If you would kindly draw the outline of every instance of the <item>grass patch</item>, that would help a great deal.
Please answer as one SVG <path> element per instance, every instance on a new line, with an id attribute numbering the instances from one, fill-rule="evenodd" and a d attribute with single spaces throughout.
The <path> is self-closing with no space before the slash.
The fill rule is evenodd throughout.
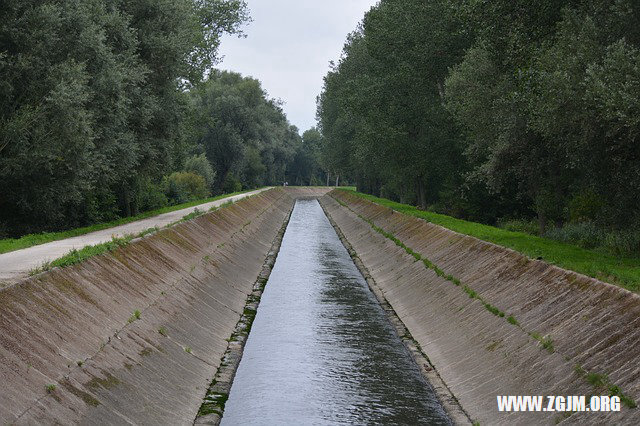
<path id="1" fill-rule="evenodd" d="M 187 221 L 196 218 L 205 214 L 206 213 L 208 212 L 201 210 L 200 210 L 197 208 L 195 208 L 194 211 L 182 217 L 181 221 Z M 214 210 L 216 209 L 214 208 L 213 208 Z"/>
<path id="2" fill-rule="evenodd" d="M 133 240 L 160 231 L 159 227 L 152 227 L 133 235 L 126 235 L 121 237 L 113 236 L 111 241 L 91 246 L 86 246 L 80 250 L 76 249 L 72 249 L 69 253 L 55 260 L 44 262 L 40 267 L 29 270 L 29 277 L 43 272 L 48 271 L 56 267 L 65 268 L 82 262 L 90 258 L 107 252 L 111 252 L 121 247 L 125 247 Z M 166 225 L 165 228 L 171 227 L 177 224 L 205 214 L 207 212 L 196 209 L 195 211 L 179 220 Z M 232 200 L 224 203 L 222 207 L 233 204 Z M 191 272 L 195 271 L 196 265 L 191 267 Z M 240 193 L 226 194 L 224 197 L 229 196 Z"/>
<path id="3" fill-rule="evenodd" d="M 483 303 L 486 309 L 493 314 L 501 318 L 505 316 L 504 312 L 501 311 L 497 308 L 488 303 L 485 302 Z"/>
<path id="4" fill-rule="evenodd" d="M 549 263 L 618 285 L 634 292 L 640 292 L 640 257 L 619 257 L 596 250 L 590 250 L 569 244 L 520 232 L 515 232 L 487 225 L 467 221 L 436 213 L 419 210 L 418 208 L 350 190 L 346 190 L 349 193 L 408 215 L 415 216 L 457 232 L 515 250 L 531 258 L 535 259 L 540 257 Z"/>
<path id="5" fill-rule="evenodd" d="M 622 404 L 632 409 L 637 408 L 637 403 L 631 398 L 623 394 L 621 390 L 618 386 L 614 385 L 609 385 L 608 388 L 609 392 L 609 396 L 618 396 Z"/>
<path id="6" fill-rule="evenodd" d="M 56 267 L 65 268 L 87 260 L 87 259 L 104 253 L 113 251 L 121 247 L 128 245 L 136 236 L 128 235 L 123 237 L 113 237 L 111 241 L 92 246 L 87 246 L 79 250 L 73 248 L 70 252 L 64 256 L 55 260 L 46 262 L 42 265 L 29 271 L 29 275 L 32 276 L 52 269 Z"/>
<path id="7" fill-rule="evenodd" d="M 634 399 L 624 394 L 619 386 L 611 383 L 607 375 L 593 372 L 589 373 L 578 363 L 573 369 L 581 376 L 585 378 L 587 382 L 591 384 L 597 391 L 607 390 L 610 396 L 618 396 L 622 404 L 627 407 L 632 409 L 637 408 L 637 404 Z"/>
<path id="8" fill-rule="evenodd" d="M 128 322 L 129 324 L 135 322 L 133 321 L 139 320 L 141 316 L 141 312 L 139 310 L 135 310 L 132 315 L 128 320 Z"/>
<path id="9" fill-rule="evenodd" d="M 55 232 L 50 232 L 26 235 L 20 238 L 12 238 L 0 240 L 0 254 L 22 249 L 50 242 L 74 237 L 126 224 L 162 214 L 196 206 L 218 200 L 224 198 L 241 194 L 253 191 L 254 189 L 221 195 L 205 199 L 162 208 L 142 213 L 131 217 L 123 218 L 108 222 L 96 224 L 89 226 L 65 231 Z"/>
<path id="10" fill-rule="evenodd" d="M 469 287 L 465 285 L 464 284 L 463 289 L 468 296 L 473 299 L 478 298 L 478 293 Z"/>
<path id="11" fill-rule="evenodd" d="M 507 320 L 510 324 L 518 326 L 519 324 L 519 323 L 516 318 L 511 315 L 508 318 L 507 316 Z"/>
<path id="12" fill-rule="evenodd" d="M 592 386 L 597 387 L 604 387 L 608 381 L 608 377 L 604 374 L 593 373 L 589 373 L 586 375 L 586 379 Z"/>
<path id="13" fill-rule="evenodd" d="M 547 335 L 548 336 L 542 336 L 538 333 L 536 332 L 532 332 L 528 334 L 540 343 L 542 347 L 548 351 L 548 352 L 552 353 L 555 351 L 551 337 Z"/>
<path id="14" fill-rule="evenodd" d="M 184 351 L 189 354 L 192 354 L 192 350 L 191 348 L 187 346 L 187 347 L 184 348 Z"/>

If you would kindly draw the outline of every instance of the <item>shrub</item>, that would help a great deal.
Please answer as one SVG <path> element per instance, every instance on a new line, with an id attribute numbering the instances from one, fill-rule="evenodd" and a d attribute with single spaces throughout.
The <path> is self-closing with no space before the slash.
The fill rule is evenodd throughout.
<path id="1" fill-rule="evenodd" d="M 574 222 L 595 221 L 600 213 L 604 204 L 602 198 L 596 194 L 593 190 L 587 189 L 575 195 L 569 203 L 569 212 L 571 221 Z"/>
<path id="2" fill-rule="evenodd" d="M 231 193 L 238 192 L 242 190 L 242 184 L 230 171 L 225 177 L 222 188 L 224 193 Z"/>
<path id="3" fill-rule="evenodd" d="M 186 160 L 184 168 L 184 172 L 189 172 L 203 177 L 208 187 L 211 187 L 216 177 L 216 173 L 211 165 L 211 164 L 204 154 L 195 155 Z"/>
<path id="4" fill-rule="evenodd" d="M 165 194 L 173 204 L 178 204 L 190 201 L 206 198 L 210 194 L 204 177 L 190 172 L 175 172 L 163 179 L 163 185 Z"/>
<path id="5" fill-rule="evenodd" d="M 516 232 L 520 232 L 532 235 L 539 235 L 539 226 L 536 220 L 518 219 L 501 219 L 498 223 L 498 227 L 509 231 Z"/>
<path id="6" fill-rule="evenodd" d="M 630 229 L 622 231 L 611 231 L 604 236 L 604 246 L 609 250 L 618 255 L 636 255 L 640 254 L 640 230 L 636 229 Z"/>
<path id="7" fill-rule="evenodd" d="M 147 211 L 156 209 L 167 206 L 169 202 L 161 186 L 153 183 L 149 179 L 145 179 L 140 183 L 139 197 L 139 207 L 140 211 Z"/>
<path id="8" fill-rule="evenodd" d="M 544 237 L 572 244 L 575 244 L 588 249 L 603 246 L 605 238 L 605 233 L 592 222 L 579 222 L 577 223 L 567 223 L 561 228 L 551 229 L 544 234 Z"/>

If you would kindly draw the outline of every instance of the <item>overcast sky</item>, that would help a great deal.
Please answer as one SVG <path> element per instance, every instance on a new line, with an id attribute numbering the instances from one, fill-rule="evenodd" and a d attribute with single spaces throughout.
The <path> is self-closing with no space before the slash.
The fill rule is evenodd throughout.
<path id="1" fill-rule="evenodd" d="M 247 38 L 224 37 L 220 51 L 224 58 L 217 68 L 235 71 L 259 79 L 270 97 L 282 99 L 285 103 L 284 109 L 291 124 L 296 125 L 302 132 L 315 125 L 316 96 L 320 94 L 323 78 L 329 68 L 329 60 L 338 60 L 348 33 L 354 30 L 358 23 L 377 0 L 247 0 L 253 21 L 244 28 Z"/>

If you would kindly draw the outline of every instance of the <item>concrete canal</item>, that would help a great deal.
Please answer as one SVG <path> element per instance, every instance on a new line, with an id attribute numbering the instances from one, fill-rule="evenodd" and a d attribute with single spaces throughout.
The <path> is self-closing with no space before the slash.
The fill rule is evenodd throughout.
<path id="1" fill-rule="evenodd" d="M 450 424 L 449 420 L 434 393 L 405 347 L 329 222 L 317 200 L 299 200 L 296 204 L 278 256 L 264 293 L 229 396 L 222 421 L 222 425 L 257 424 Z"/>
<path id="2" fill-rule="evenodd" d="M 640 331 L 640 297 L 635 293 L 439 226 L 367 200 L 348 191 L 319 188 L 275 188 L 135 240 L 129 244 L 67 268 L 55 268 L 0 290 L 0 384 L 0 424 L 130 424 L 217 425 L 224 405 L 223 424 L 480 424 L 484 425 L 577 424 L 638 424 Z M 620 411 L 499 411 L 496 398 L 505 395 L 559 395 L 620 397 Z"/>

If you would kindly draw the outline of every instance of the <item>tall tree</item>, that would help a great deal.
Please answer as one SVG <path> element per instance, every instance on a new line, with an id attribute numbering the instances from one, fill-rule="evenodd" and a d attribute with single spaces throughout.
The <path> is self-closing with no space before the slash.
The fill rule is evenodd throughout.
<path id="1" fill-rule="evenodd" d="M 281 184 L 285 181 L 287 165 L 291 163 L 300 137 L 296 128 L 289 125 L 278 101 L 269 98 L 257 80 L 244 77 L 236 73 L 224 71 L 214 71 L 206 82 L 193 93 L 195 100 L 195 108 L 199 113 L 197 124 L 199 131 L 199 141 L 217 172 L 217 180 L 214 186 L 217 191 L 228 191 L 243 187 L 253 187 L 269 184 Z"/>
<path id="2" fill-rule="evenodd" d="M 0 192 L 0 227 L 13 234 L 72 226 L 135 213 L 143 181 L 156 180 L 179 166 L 187 150 L 185 122 L 189 110 L 185 88 L 198 84 L 214 62 L 222 33 L 239 33 L 240 24 L 247 19 L 246 3 L 238 0 L 23 0 L 7 0 L 0 9 Z"/>

